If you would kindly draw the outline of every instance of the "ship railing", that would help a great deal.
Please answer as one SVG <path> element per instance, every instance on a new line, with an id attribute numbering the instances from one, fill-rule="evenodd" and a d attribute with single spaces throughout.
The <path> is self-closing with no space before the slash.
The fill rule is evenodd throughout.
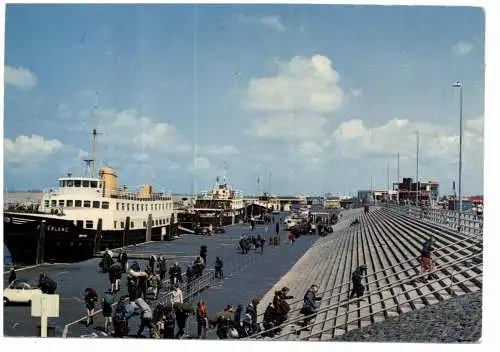
<path id="1" fill-rule="evenodd" d="M 147 201 L 168 200 L 166 201 L 172 200 L 172 195 L 169 193 L 153 193 L 150 195 L 143 195 L 138 193 L 114 191 L 108 191 L 104 190 L 104 196 L 113 198 L 117 199 L 137 201 Z"/>

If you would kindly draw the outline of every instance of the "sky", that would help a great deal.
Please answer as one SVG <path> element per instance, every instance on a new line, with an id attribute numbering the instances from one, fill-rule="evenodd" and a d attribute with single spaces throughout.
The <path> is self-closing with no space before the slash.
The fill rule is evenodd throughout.
<path id="1" fill-rule="evenodd" d="M 439 180 L 442 193 L 451 193 L 452 180 L 458 180 L 459 90 L 452 85 L 457 80 L 463 81 L 463 194 L 483 194 L 484 36 L 484 13 L 480 8 L 313 5 L 10 5 L 6 6 L 4 146 L 4 191 L 51 188 L 68 172 L 81 176 L 86 170 L 83 160 L 90 157 L 92 127 L 98 130 L 96 165 L 117 168 L 120 183 L 132 188 L 151 183 L 156 190 L 188 193 L 210 189 L 225 169 L 228 182 L 246 195 L 266 191 L 278 194 L 352 194 L 371 187 L 382 189 L 397 179 L 397 154 L 400 153 L 399 177 L 416 177 L 416 131 L 419 135 L 419 180 Z"/>

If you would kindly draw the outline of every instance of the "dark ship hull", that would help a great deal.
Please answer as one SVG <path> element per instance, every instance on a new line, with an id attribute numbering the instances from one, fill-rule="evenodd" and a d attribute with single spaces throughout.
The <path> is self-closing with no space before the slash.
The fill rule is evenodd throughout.
<path id="1" fill-rule="evenodd" d="M 129 229 L 127 225 L 125 229 L 99 231 L 95 229 L 86 229 L 78 227 L 70 220 L 60 219 L 52 217 L 46 217 L 34 214 L 11 212 L 4 212 L 4 244 L 8 248 L 14 265 L 30 265 L 46 262 L 69 263 L 87 260 L 93 257 L 95 253 L 107 249 L 111 249 L 147 242 L 147 234 L 146 229 Z M 177 224 L 152 227 L 151 232 L 151 241 L 170 240 L 178 233 Z M 45 230 L 42 236 L 42 221 L 45 221 Z"/>

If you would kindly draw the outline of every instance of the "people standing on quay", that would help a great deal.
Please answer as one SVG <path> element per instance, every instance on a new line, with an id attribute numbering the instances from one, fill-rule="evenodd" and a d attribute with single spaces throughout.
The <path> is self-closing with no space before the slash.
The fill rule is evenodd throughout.
<path id="1" fill-rule="evenodd" d="M 98 296 L 94 289 L 92 288 L 86 288 L 84 292 L 84 299 L 86 306 L 87 314 L 87 318 L 86 323 L 87 327 L 93 324 L 93 317 L 95 313 L 95 305 L 98 300 Z"/>
<path id="2" fill-rule="evenodd" d="M 17 276 L 14 268 L 11 268 L 10 271 L 8 282 L 9 285 L 14 281 L 16 280 Z"/>
<path id="3" fill-rule="evenodd" d="M 159 258 L 159 269 L 160 277 L 161 281 L 164 281 L 167 271 L 167 262 L 165 257 L 161 256 Z"/>
<path id="4" fill-rule="evenodd" d="M 122 251 L 119 253 L 118 260 L 120 262 L 122 271 L 124 273 L 126 273 L 128 269 L 128 256 L 126 252 L 124 251 Z"/>
<path id="5" fill-rule="evenodd" d="M 207 247 L 206 245 L 202 245 L 200 248 L 200 251 L 199 256 L 203 259 L 205 266 L 207 262 Z"/>
<path id="6" fill-rule="evenodd" d="M 114 302 L 114 296 L 112 290 L 108 289 L 105 293 L 101 303 L 102 305 L 102 311 L 104 319 L 104 331 L 109 334 L 109 326 L 112 322 L 112 305 Z"/>
<path id="7" fill-rule="evenodd" d="M 201 338 L 205 339 L 206 338 L 206 334 L 208 323 L 208 315 L 206 306 L 204 302 L 205 301 L 200 301 L 197 305 L 197 310 L 196 314 L 197 322 L 197 338 Z"/>
<path id="8" fill-rule="evenodd" d="M 223 263 L 220 257 L 216 257 L 216 260 L 214 268 L 215 268 L 215 277 L 221 279 L 223 278 Z"/>

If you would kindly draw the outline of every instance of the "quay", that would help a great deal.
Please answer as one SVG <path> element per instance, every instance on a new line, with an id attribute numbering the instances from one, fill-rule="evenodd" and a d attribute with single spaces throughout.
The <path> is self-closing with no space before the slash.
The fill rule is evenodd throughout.
<path id="1" fill-rule="evenodd" d="M 279 335 L 271 338 L 275 340 L 310 341 L 326 341 L 339 339 L 351 332 L 432 306 L 437 306 L 450 299 L 470 295 L 482 291 L 482 220 L 463 213 L 459 220 L 456 212 L 407 206 L 399 207 L 386 207 L 372 206 L 367 214 L 361 208 L 344 210 L 332 233 L 325 237 L 313 235 L 301 236 L 293 245 L 286 240 L 287 233 L 281 229 L 282 244 L 273 248 L 266 245 L 263 255 L 258 252 L 243 255 L 238 253 L 237 248 L 239 236 L 249 233 L 248 225 L 235 225 L 226 228 L 226 233 L 208 237 L 186 234 L 171 242 L 152 242 L 129 248 L 127 252 L 129 258 L 137 258 L 142 266 L 151 253 L 169 255 L 169 262 L 190 263 L 202 244 L 208 247 L 208 268 L 212 267 L 217 255 L 224 260 L 224 280 L 215 280 L 203 290 L 193 295 L 193 302 L 205 300 L 209 314 L 221 310 L 228 304 L 247 304 L 253 297 L 261 297 L 258 307 L 259 321 L 262 321 L 263 312 L 274 296 L 274 292 L 286 285 L 295 298 L 289 302 L 291 309 Z M 108 285 L 108 276 L 98 272 L 98 257 L 81 263 L 44 265 L 20 271 L 17 278 L 35 279 L 43 271 L 59 283 L 57 291 L 61 296 L 60 318 L 49 320 L 49 325 L 54 327 L 56 336 L 75 337 L 107 337 L 104 333 L 77 323 L 86 314 L 82 299 L 84 287 L 92 286 L 101 295 Z M 4 335 L 9 336 L 36 336 L 38 320 L 29 316 L 29 308 L 13 306 L 4 310 Z M 420 283 L 418 257 L 423 243 L 431 236 L 435 239 L 436 265 L 434 273 L 438 278 Z M 312 284 L 318 285 L 320 299 L 317 314 L 307 330 L 303 330 L 300 323 L 304 316 L 300 314 L 303 295 Z M 349 298 L 352 271 L 363 262 L 369 267 L 363 281 L 367 288 L 362 300 Z M 256 225 L 255 233 L 267 238 L 273 233 L 274 225 Z M 189 317 L 186 329 L 189 336 L 195 334 L 196 320 Z M 216 338 L 214 330 L 209 330 L 206 338 Z M 137 318 L 137 326 L 131 323 L 131 335 L 139 328 Z M 102 325 L 102 317 L 97 315 L 96 326 Z M 260 333 L 249 338 L 262 338 Z"/>

